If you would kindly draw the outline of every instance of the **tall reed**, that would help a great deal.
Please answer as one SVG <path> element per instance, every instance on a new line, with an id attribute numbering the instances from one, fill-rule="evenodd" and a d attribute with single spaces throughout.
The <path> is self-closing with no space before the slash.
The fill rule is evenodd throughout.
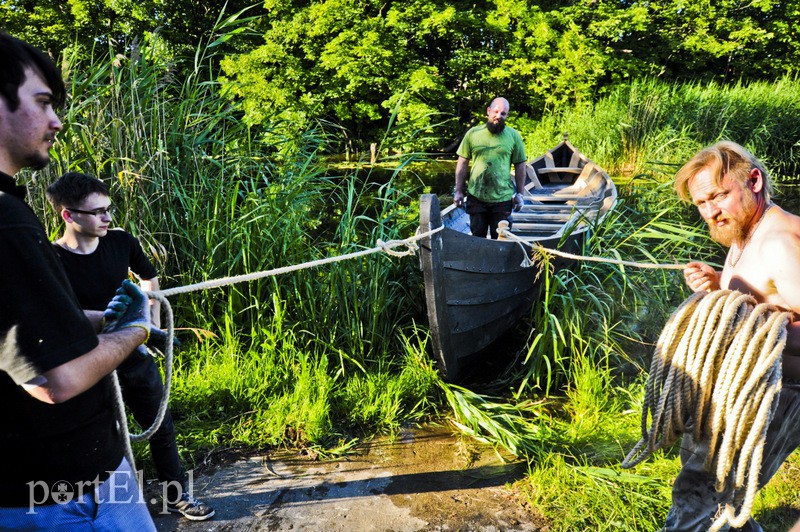
<path id="1" fill-rule="evenodd" d="M 698 149 L 722 139 L 732 140 L 746 146 L 761 158 L 776 174 L 794 176 L 798 171 L 798 143 L 800 139 L 800 124 L 795 118 L 800 111 L 800 80 L 788 76 L 778 80 L 727 85 L 712 83 L 692 83 L 670 84 L 654 79 L 640 79 L 617 87 L 608 95 L 591 104 L 561 109 L 535 123 L 522 121 L 524 138 L 530 154 L 540 154 L 566 131 L 574 144 L 614 175 L 632 176 L 650 166 L 658 164 L 661 171 L 670 176 Z"/>

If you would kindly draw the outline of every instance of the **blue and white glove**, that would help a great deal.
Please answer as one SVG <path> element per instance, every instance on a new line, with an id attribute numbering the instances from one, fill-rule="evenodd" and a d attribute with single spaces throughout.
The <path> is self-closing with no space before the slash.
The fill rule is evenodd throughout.
<path id="1" fill-rule="evenodd" d="M 514 212 L 519 212 L 522 208 L 524 204 L 524 198 L 523 194 L 519 193 L 515 193 L 513 198 L 512 199 L 513 208 Z"/>
<path id="2" fill-rule="evenodd" d="M 137 285 L 126 279 L 117 291 L 104 312 L 104 324 L 102 328 L 102 333 L 109 333 L 132 327 L 139 327 L 146 331 L 147 335 L 145 342 L 149 339 L 151 326 L 150 321 L 150 307 L 148 298 Z"/>

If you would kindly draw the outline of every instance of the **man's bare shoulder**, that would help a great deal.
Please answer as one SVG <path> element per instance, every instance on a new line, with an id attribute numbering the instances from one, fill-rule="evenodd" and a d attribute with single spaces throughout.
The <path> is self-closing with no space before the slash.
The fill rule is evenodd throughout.
<path id="1" fill-rule="evenodd" d="M 800 217 L 778 207 L 773 207 L 771 215 L 765 222 L 764 230 L 758 242 L 758 247 L 762 258 L 766 259 L 773 255 L 790 257 L 796 254 L 800 253 Z"/>
<path id="2" fill-rule="evenodd" d="M 741 275 L 750 282 L 754 292 L 759 294 L 762 300 L 796 312 L 800 312 L 800 217 L 778 208 L 773 208 L 769 219 L 765 221 L 765 229 L 754 244 L 755 252 L 748 264 L 748 270 Z"/>
<path id="3" fill-rule="evenodd" d="M 776 220 L 780 220 L 784 224 L 794 225 L 796 228 L 800 228 L 800 216 L 792 213 L 776 205 L 772 209 L 775 214 Z"/>
<path id="4" fill-rule="evenodd" d="M 800 312 L 800 217 L 773 206 L 759 225 L 751 241 L 747 244 L 739 262 L 732 264 L 727 261 L 721 276 L 720 284 L 722 288 L 729 288 L 752 294 L 760 301 L 773 303 Z"/>

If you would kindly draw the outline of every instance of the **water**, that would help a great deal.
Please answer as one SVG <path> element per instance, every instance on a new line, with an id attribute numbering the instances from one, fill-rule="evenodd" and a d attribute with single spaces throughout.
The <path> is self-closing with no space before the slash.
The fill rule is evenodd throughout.
<path id="1" fill-rule="evenodd" d="M 399 161 L 392 161 L 380 162 L 373 166 L 366 165 L 359 167 L 354 164 L 336 164 L 329 166 L 328 175 L 342 175 L 355 173 L 363 182 L 386 183 L 393 179 L 394 187 L 413 196 L 428 192 L 440 195 L 451 194 L 454 186 L 455 165 L 456 161 L 455 156 L 447 156 L 434 159 L 417 160 L 405 165 L 399 171 L 396 167 Z"/>

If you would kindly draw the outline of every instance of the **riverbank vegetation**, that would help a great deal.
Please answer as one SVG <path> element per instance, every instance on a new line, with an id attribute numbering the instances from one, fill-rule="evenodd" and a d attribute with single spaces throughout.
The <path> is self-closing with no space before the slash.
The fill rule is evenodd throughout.
<path id="1" fill-rule="evenodd" d="M 587 262 L 548 277 L 541 301 L 516 333 L 520 340 L 508 358 L 517 360 L 492 382 L 462 388 L 442 383 L 426 350 L 428 340 L 422 281 L 416 258 L 375 254 L 264 279 L 180 295 L 172 301 L 183 346 L 176 358 L 171 404 L 184 457 L 193 465 L 222 452 L 293 446 L 320 458 L 347 453 L 358 440 L 431 419 L 447 423 L 466 435 L 504 448 L 529 461 L 529 474 L 517 485 L 534 509 L 550 518 L 553 530 L 654 530 L 663 520 L 670 500 L 669 488 L 678 464 L 674 448 L 627 472 L 618 464 L 638 438 L 643 387 L 654 342 L 671 311 L 687 296 L 680 271 L 646 270 Z M 42 189 L 64 170 L 82 170 L 109 180 L 119 214 L 117 223 L 140 238 L 157 264 L 164 288 L 298 264 L 375 247 L 375 243 L 414 235 L 419 194 L 433 189 L 410 159 L 424 160 L 425 155 L 397 156 L 392 174 L 376 180 L 365 163 L 355 171 L 338 173 L 323 165 L 326 156 L 346 144 L 347 130 L 320 120 L 294 127 L 290 115 L 262 121 L 257 128 L 245 119 L 246 105 L 219 76 L 217 54 L 241 30 L 234 16 L 204 38 L 178 76 L 156 37 L 123 56 L 101 52 L 66 55 L 63 64 L 71 96 L 50 168 L 30 175 L 31 199 L 53 235 L 58 233 L 57 221 L 44 205 Z M 513 115 L 510 122 L 522 130 L 531 157 L 554 145 L 567 130 L 573 143 L 619 180 L 620 204 L 596 229 L 583 253 L 641 262 L 679 264 L 695 259 L 718 262 L 722 256 L 693 209 L 678 202 L 668 183 L 673 172 L 698 148 L 723 137 L 742 142 L 762 157 L 779 179 L 778 202 L 783 200 L 797 168 L 796 147 L 800 134 L 800 83 L 788 75 L 769 81 L 722 84 L 715 81 L 666 81 L 643 77 L 610 87 L 594 101 L 568 101 L 562 106 L 543 106 L 541 116 Z M 799 486 L 795 476 L 782 473 L 758 498 L 755 511 L 767 526 L 788 529 Z M 414 130 L 389 119 L 377 140 L 384 154 L 405 153 Z M 146 465 L 146 446 L 135 447 Z M 447 202 L 447 190 L 434 189 Z"/>

